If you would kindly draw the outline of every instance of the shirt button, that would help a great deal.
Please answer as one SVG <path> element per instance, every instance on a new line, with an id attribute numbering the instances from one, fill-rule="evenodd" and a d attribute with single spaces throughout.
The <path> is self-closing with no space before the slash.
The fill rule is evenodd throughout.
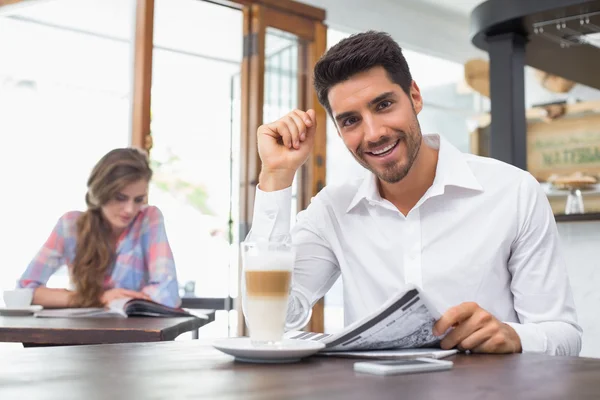
<path id="1" fill-rule="evenodd" d="M 271 212 L 267 213 L 268 220 L 269 219 L 271 220 L 275 219 L 276 215 L 276 213 L 274 212 Z"/>

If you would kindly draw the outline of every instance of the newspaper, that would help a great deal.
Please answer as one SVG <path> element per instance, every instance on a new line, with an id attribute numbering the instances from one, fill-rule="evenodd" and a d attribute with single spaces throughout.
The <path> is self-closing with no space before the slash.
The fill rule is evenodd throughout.
<path id="1" fill-rule="evenodd" d="M 330 356 L 344 358 L 373 359 L 382 360 L 414 359 L 412 358 L 425 358 L 442 359 L 458 353 L 457 349 L 446 350 L 427 348 L 418 348 L 414 349 L 395 349 L 366 351 L 321 351 L 316 355 L 325 356 Z"/>
<path id="2" fill-rule="evenodd" d="M 352 324 L 339 333 L 333 334 L 325 334 L 309 332 L 287 332 L 285 337 L 291 339 L 309 340 L 323 342 L 326 346 L 323 352 L 378 350 L 393 349 L 438 348 L 442 338 L 433 335 L 432 328 L 441 315 L 433 306 L 431 302 L 421 290 L 413 285 L 407 285 L 401 292 L 388 301 L 376 312 Z"/>

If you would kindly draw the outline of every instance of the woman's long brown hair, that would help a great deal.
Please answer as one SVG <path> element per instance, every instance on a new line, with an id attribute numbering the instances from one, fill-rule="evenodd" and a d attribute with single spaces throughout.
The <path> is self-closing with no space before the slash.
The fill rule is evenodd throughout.
<path id="1" fill-rule="evenodd" d="M 77 241 L 71 276 L 72 281 L 75 287 L 74 305 L 82 307 L 93 307 L 100 306 L 104 280 L 107 273 L 114 262 L 115 251 L 112 239 L 112 228 L 103 215 L 101 207 L 114 198 L 118 192 L 128 185 L 143 179 L 147 181 L 151 180 L 152 172 L 146 154 L 136 148 L 123 148 L 110 151 L 96 164 L 92 171 L 87 183 L 88 190 L 85 197 L 88 210 L 80 216 L 77 222 Z"/>

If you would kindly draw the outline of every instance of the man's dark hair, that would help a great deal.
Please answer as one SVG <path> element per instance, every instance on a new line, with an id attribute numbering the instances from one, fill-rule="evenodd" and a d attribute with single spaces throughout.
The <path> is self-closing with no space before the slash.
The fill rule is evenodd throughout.
<path id="1" fill-rule="evenodd" d="M 314 85 L 319 101 L 326 109 L 331 116 L 332 114 L 331 107 L 328 100 L 328 93 L 331 87 L 352 77 L 357 74 L 378 66 L 384 67 L 391 81 L 399 85 L 405 93 L 410 94 L 412 78 L 408 65 L 400 47 L 388 33 L 369 31 L 363 33 L 355 34 L 341 41 L 328 50 L 315 65 L 314 72 Z"/>

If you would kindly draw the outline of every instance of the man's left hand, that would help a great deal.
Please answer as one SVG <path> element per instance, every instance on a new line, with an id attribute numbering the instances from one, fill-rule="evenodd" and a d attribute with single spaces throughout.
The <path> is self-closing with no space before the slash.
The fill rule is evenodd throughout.
<path id="1" fill-rule="evenodd" d="M 461 304 L 446 311 L 434 326 L 433 331 L 436 336 L 441 336 L 452 327 L 454 327 L 442 341 L 440 346 L 444 349 L 451 349 L 456 347 L 461 350 L 467 350 L 480 353 L 517 353 L 522 351 L 520 338 L 514 329 L 507 324 L 501 322 L 488 312 L 480 307 L 477 303 L 470 302 Z"/>

